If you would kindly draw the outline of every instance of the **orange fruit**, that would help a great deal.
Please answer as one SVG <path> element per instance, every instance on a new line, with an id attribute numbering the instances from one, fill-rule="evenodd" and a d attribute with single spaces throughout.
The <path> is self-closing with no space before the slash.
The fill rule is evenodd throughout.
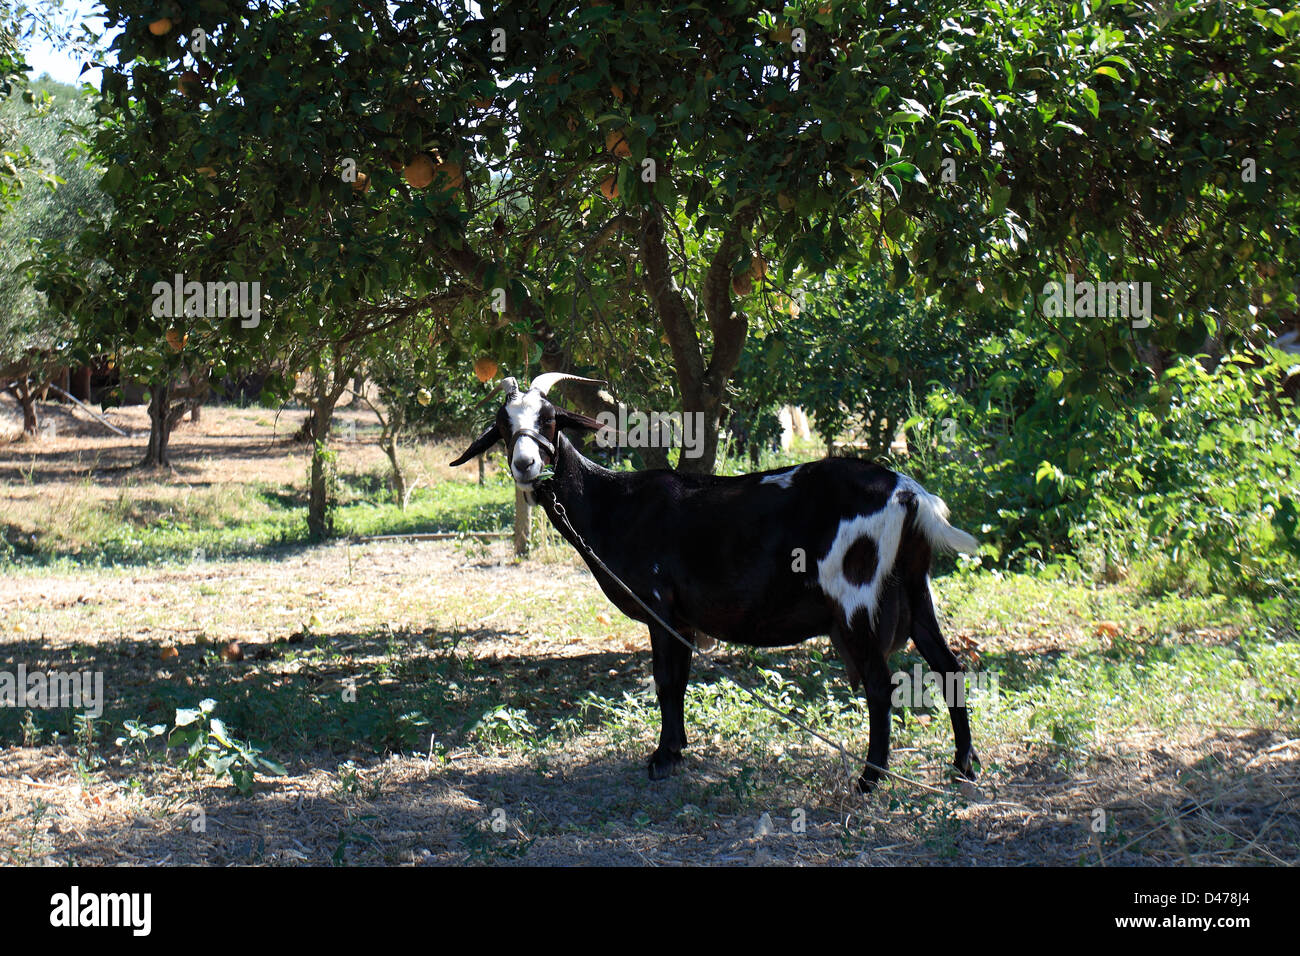
<path id="1" fill-rule="evenodd" d="M 202 166 L 197 168 L 195 171 L 209 178 L 214 178 L 217 174 L 216 169 L 211 166 Z"/>
<path id="2" fill-rule="evenodd" d="M 244 653 L 241 646 L 238 641 L 231 641 L 222 648 L 221 655 L 223 660 L 230 662 L 241 661 L 244 657 Z"/>
<path id="3" fill-rule="evenodd" d="M 192 97 L 197 97 L 201 92 L 203 85 L 202 80 L 198 73 L 192 70 L 185 70 L 179 76 L 177 82 L 177 88 L 183 93 Z"/>
<path id="4" fill-rule="evenodd" d="M 453 162 L 448 162 L 435 165 L 435 173 L 441 178 L 441 189 L 453 189 L 460 188 L 464 183 L 463 171 L 459 165 Z"/>
<path id="5" fill-rule="evenodd" d="M 354 190 L 358 192 L 365 192 L 368 188 L 369 182 L 369 178 L 367 174 L 359 171 L 356 175 L 356 179 L 353 183 Z"/>
<path id="6" fill-rule="evenodd" d="M 624 92 L 621 86 L 617 84 L 612 84 L 610 89 L 614 98 L 618 103 L 622 103 L 624 96 Z"/>
<path id="7" fill-rule="evenodd" d="M 182 335 L 176 328 L 170 328 L 165 333 L 165 339 L 167 343 L 174 351 L 178 352 L 182 350 L 187 342 L 188 336 L 187 334 Z"/>
<path id="8" fill-rule="evenodd" d="M 148 27 L 150 33 L 155 36 L 161 36 L 167 34 L 172 29 L 173 23 L 169 18 L 161 18 L 150 23 Z"/>
<path id="9" fill-rule="evenodd" d="M 410 186 L 421 189 L 426 188 L 430 185 L 434 177 L 435 165 L 432 159 L 427 154 L 419 154 L 403 169 L 404 177 Z"/>
<path id="10" fill-rule="evenodd" d="M 474 366 L 474 371 L 477 378 L 482 384 L 494 379 L 498 372 L 498 362 L 487 356 L 482 356 L 475 361 Z"/>
<path id="11" fill-rule="evenodd" d="M 179 653 L 177 649 L 174 645 L 165 645 L 161 647 L 160 654 L 161 659 L 165 661 L 177 659 L 179 658 Z"/>
<path id="12" fill-rule="evenodd" d="M 623 130 L 609 132 L 606 136 L 605 142 L 606 150 L 613 153 L 620 158 L 625 158 L 631 156 L 631 149 Z"/>
<path id="13" fill-rule="evenodd" d="M 615 199 L 619 194 L 616 177 L 613 175 L 609 175 L 601 182 L 600 187 L 602 193 L 606 199 L 611 200 Z"/>
<path id="14" fill-rule="evenodd" d="M 738 296 L 745 296 L 750 294 L 753 290 L 752 283 L 748 275 L 742 275 L 733 278 L 732 283 L 732 292 Z"/>
<path id="15" fill-rule="evenodd" d="M 760 281 L 766 278 L 767 272 L 767 268 L 764 259 L 760 256 L 752 256 L 749 274 L 752 279 Z"/>

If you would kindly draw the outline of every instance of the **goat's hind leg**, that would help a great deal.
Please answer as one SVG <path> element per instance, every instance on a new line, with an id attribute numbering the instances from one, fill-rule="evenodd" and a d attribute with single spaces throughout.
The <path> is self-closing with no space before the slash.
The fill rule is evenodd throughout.
<path id="1" fill-rule="evenodd" d="M 857 627 L 846 627 L 836 623 L 831 632 L 832 642 L 844 662 L 851 687 L 862 690 L 867 700 L 869 717 L 868 765 L 864 767 L 857 783 L 860 792 L 870 793 L 887 765 L 890 743 L 890 719 L 893 685 L 888 668 L 886 652 L 867 620 L 867 613 L 856 615 Z"/>
<path id="2" fill-rule="evenodd" d="M 965 700 L 965 676 L 956 657 L 943 639 L 937 619 L 927 579 L 922 579 L 920 583 L 911 587 L 909 593 L 912 616 L 912 634 L 914 642 L 932 671 L 942 676 L 944 694 L 953 728 L 955 743 L 954 765 L 962 775 L 971 780 L 975 779 L 979 758 L 973 749 Z"/>
<path id="3" fill-rule="evenodd" d="M 659 746 L 650 757 L 648 771 L 651 780 L 662 780 L 676 772 L 682 762 L 682 752 L 687 742 L 684 724 L 684 699 L 688 680 L 692 650 L 659 625 L 650 624 L 655 686 L 661 713 L 661 730 Z"/>

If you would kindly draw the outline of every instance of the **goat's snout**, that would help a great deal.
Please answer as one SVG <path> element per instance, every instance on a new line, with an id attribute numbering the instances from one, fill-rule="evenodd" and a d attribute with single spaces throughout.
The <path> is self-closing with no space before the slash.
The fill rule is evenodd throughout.
<path id="1" fill-rule="evenodd" d="M 517 444 L 511 459 L 511 468 L 515 481 L 521 484 L 531 484 L 539 475 L 541 471 L 541 462 L 540 453 L 531 439 L 521 438 Z"/>

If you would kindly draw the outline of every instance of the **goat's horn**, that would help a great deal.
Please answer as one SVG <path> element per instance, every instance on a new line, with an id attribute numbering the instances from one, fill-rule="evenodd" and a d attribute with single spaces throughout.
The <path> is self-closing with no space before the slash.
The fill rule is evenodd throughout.
<path id="1" fill-rule="evenodd" d="M 592 379 L 566 373 L 551 372 L 543 374 L 532 380 L 531 389 L 538 390 L 544 395 L 556 384 L 561 381 L 570 380 L 592 384 L 608 384 L 603 380 Z"/>

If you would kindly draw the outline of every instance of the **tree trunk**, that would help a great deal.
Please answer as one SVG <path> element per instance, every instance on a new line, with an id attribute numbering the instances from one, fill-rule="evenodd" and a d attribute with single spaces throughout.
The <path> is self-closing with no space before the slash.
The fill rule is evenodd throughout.
<path id="1" fill-rule="evenodd" d="M 530 545 L 531 507 L 528 503 L 522 490 L 516 488 L 513 536 L 514 549 L 516 557 L 525 557 L 529 553 Z"/>
<path id="2" fill-rule="evenodd" d="M 312 452 L 309 494 L 308 526 L 310 539 L 314 541 L 324 540 L 333 532 L 332 470 L 328 442 L 334 407 L 330 394 L 329 383 L 322 363 L 318 363 L 313 372 L 312 397 L 312 408 L 308 420 L 309 437 L 312 442 Z"/>
<path id="3" fill-rule="evenodd" d="M 199 420 L 199 410 L 209 391 L 210 387 L 207 377 L 208 372 L 206 368 L 197 373 L 186 375 L 186 384 L 179 388 L 173 387 L 171 397 L 180 401 L 169 410 L 169 430 L 174 431 L 182 421 L 186 412 L 190 413 L 191 424 Z"/>
<path id="4" fill-rule="evenodd" d="M 29 388 L 28 380 L 25 376 L 17 381 L 11 390 L 19 403 L 23 414 L 23 436 L 30 438 L 38 437 L 39 423 L 35 403 L 35 398 Z"/>
<path id="5" fill-rule="evenodd" d="M 146 453 L 139 466 L 143 468 L 169 468 L 171 463 L 169 456 L 170 423 L 169 407 L 171 387 L 169 381 L 153 384 L 149 405 L 150 433 Z"/>
<path id="6" fill-rule="evenodd" d="M 699 458 L 680 457 L 677 470 L 687 473 L 712 473 L 716 465 L 722 406 L 728 381 L 738 365 L 747 331 L 747 318 L 733 306 L 731 284 L 733 264 L 744 250 L 743 236 L 753 218 L 752 206 L 736 215 L 711 258 L 701 298 L 714 343 L 707 365 L 695 321 L 674 279 L 661 211 L 657 207 L 644 210 L 641 225 L 641 248 L 645 282 L 671 347 L 680 391 L 683 414 L 699 415 L 703 438 Z"/>
<path id="7" fill-rule="evenodd" d="M 92 402 L 91 393 L 92 369 L 88 366 L 81 366 L 70 378 L 68 391 L 76 398 L 87 403 Z"/>
<path id="8" fill-rule="evenodd" d="M 666 448 L 656 447 L 641 449 L 641 456 L 647 469 L 651 470 L 662 469 L 667 470 L 670 466 Z"/>
<path id="9" fill-rule="evenodd" d="M 314 541 L 324 540 L 333 533 L 333 515 L 335 504 L 335 487 L 334 456 L 329 447 L 329 440 L 335 406 L 346 387 L 351 371 L 343 369 L 341 360 L 335 355 L 329 374 L 323 361 L 318 360 L 313 370 L 310 413 L 306 424 L 312 441 L 312 455 L 309 494 L 308 522 L 309 538 Z"/>
<path id="10" fill-rule="evenodd" d="M 392 470 L 392 481 L 395 499 L 400 509 L 405 511 L 409 500 L 410 489 L 400 461 L 397 443 L 397 436 L 395 430 L 387 434 L 382 445 L 384 452 L 389 459 Z"/>

